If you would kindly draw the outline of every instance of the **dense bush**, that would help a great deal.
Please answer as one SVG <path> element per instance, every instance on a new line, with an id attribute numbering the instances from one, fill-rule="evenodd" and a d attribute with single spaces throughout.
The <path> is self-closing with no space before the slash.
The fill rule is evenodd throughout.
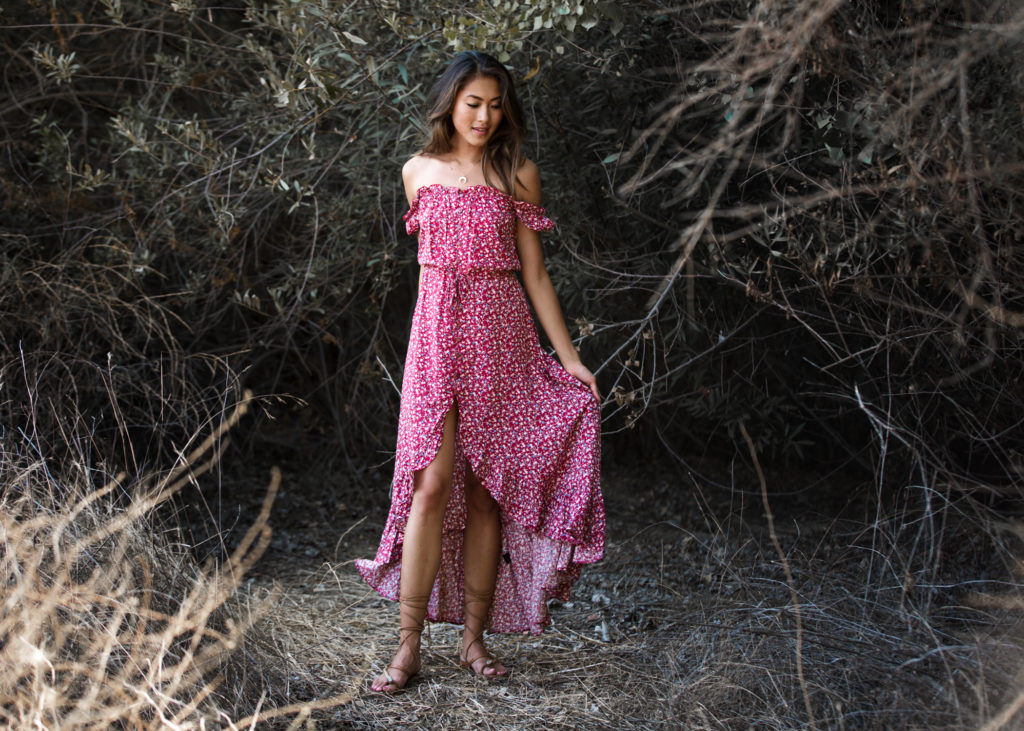
<path id="1" fill-rule="evenodd" d="M 0 335 L 9 360 L 17 350 L 69 353 L 86 362 L 130 361 L 140 382 L 153 362 L 174 353 L 207 353 L 222 357 L 261 391 L 297 393 L 315 403 L 319 422 L 357 466 L 394 436 L 395 397 L 383 375 L 399 378 L 415 275 L 413 246 L 398 228 L 405 205 L 398 179 L 399 163 L 417 148 L 425 88 L 453 50 L 446 37 L 464 41 L 469 15 L 444 14 L 451 22 L 442 30 L 433 24 L 441 5 L 390 2 L 348 5 L 343 13 L 326 2 L 196 4 L 114 0 L 59 4 L 31 2 L 6 11 L 3 41 L 12 62 L 6 66 L 4 124 L 7 152 L 0 174 L 6 195 L 3 249 L 5 280 L 16 285 Z M 480 43 L 495 35 L 498 22 L 520 25 L 495 52 L 528 60 L 534 36 L 593 24 L 608 14 L 592 3 L 567 16 L 550 3 L 492 10 L 477 27 Z"/>
<path id="2" fill-rule="evenodd" d="M 313 404 L 298 424 L 352 468 L 362 468 L 392 444 L 404 342 L 415 284 L 414 244 L 402 231 L 399 166 L 420 144 L 424 91 L 454 50 L 475 45 L 502 56 L 517 76 L 533 131 L 528 153 L 541 162 L 548 204 L 561 227 L 549 240 L 549 263 L 587 360 L 600 369 L 610 454 L 620 443 L 657 453 L 732 455 L 743 423 L 765 457 L 860 468 L 885 485 L 935 487 L 1015 484 L 1021 471 L 1021 190 L 1022 16 L 1001 2 L 865 3 L 725 0 L 681 6 L 657 2 L 434 3 L 378 0 L 336 6 L 323 0 L 212 3 L 114 0 L 52 4 L 35 0 L 5 10 L 4 198 L 2 345 L 7 363 L 24 358 L 68 365 L 52 378 L 87 402 L 116 371 L 135 387 L 115 390 L 135 419 L 132 438 L 157 455 L 169 420 L 143 417 L 138 404 L 175 400 L 156 388 L 155 374 L 173 372 L 208 400 L 235 374 L 260 393 L 291 393 Z M 199 373 L 182 365 L 209 355 L 226 369 Z"/>
<path id="3" fill-rule="evenodd" d="M 669 356 L 661 363 L 652 356 L 633 382 L 656 407 L 653 420 L 670 435 L 687 428 L 702 442 L 710 419 L 731 436 L 738 421 L 748 421 L 762 448 L 800 456 L 808 445 L 831 460 L 849 459 L 876 471 L 894 460 L 901 466 L 885 475 L 897 484 L 997 482 L 1007 488 L 1019 479 L 1021 464 L 1021 257 L 1021 105 L 1024 100 L 1020 14 L 1004 3 L 761 3 L 748 14 L 730 2 L 703 5 L 702 27 L 730 29 L 721 35 L 705 32 L 702 45 L 689 42 L 695 22 L 679 14 L 666 14 L 660 22 L 676 53 L 648 72 L 661 83 L 662 101 L 615 162 L 622 202 L 652 219 L 668 208 L 672 227 L 661 234 L 665 276 L 646 304 Z"/>

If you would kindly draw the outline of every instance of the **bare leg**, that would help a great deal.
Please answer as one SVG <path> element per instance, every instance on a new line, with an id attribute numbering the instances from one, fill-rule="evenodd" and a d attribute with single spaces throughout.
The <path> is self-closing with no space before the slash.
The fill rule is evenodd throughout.
<path id="1" fill-rule="evenodd" d="M 442 526 L 445 509 L 451 493 L 457 411 L 454 405 L 445 417 L 441 447 L 434 459 L 426 468 L 414 473 L 414 492 L 403 541 L 400 587 L 400 645 L 386 671 L 376 678 L 371 686 L 374 691 L 392 692 L 403 687 L 420 669 L 420 636 L 428 602 L 440 563 Z"/>
<path id="2" fill-rule="evenodd" d="M 466 496 L 467 516 L 464 534 L 464 560 L 465 620 L 460 661 L 465 666 L 471 667 L 475 673 L 489 678 L 504 675 L 508 672 L 503 665 L 491 659 L 483 642 L 483 633 L 493 597 L 501 548 L 500 518 L 497 503 L 466 466 Z"/>

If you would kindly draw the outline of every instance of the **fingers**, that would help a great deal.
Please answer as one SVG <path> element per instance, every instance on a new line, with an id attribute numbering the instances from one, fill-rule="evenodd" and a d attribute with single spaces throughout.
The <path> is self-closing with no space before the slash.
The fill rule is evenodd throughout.
<path id="1" fill-rule="evenodd" d="M 601 398 L 600 393 L 596 381 L 596 377 L 591 371 L 581 364 L 570 365 L 566 370 L 585 386 L 589 388 L 590 391 L 600 404 Z"/>
<path id="2" fill-rule="evenodd" d="M 596 399 L 600 402 L 600 395 L 596 380 L 596 376 L 588 370 L 584 382 L 589 388 Z"/>
<path id="3" fill-rule="evenodd" d="M 596 377 L 588 371 L 585 377 L 579 378 L 582 383 L 587 386 L 596 399 L 600 402 L 600 395 L 598 387 L 597 388 Z"/>

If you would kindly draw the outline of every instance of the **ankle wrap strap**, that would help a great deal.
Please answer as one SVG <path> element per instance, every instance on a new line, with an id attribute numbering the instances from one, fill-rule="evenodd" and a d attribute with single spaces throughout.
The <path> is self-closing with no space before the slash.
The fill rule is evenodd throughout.
<path id="1" fill-rule="evenodd" d="M 464 589 L 465 599 L 465 603 L 467 606 L 471 604 L 484 604 L 489 608 L 494 596 L 494 591 L 492 590 L 488 592 L 477 592 L 467 587 Z"/>
<path id="2" fill-rule="evenodd" d="M 430 594 L 413 596 L 400 597 L 399 601 L 400 609 L 400 642 L 404 644 L 412 634 L 418 635 L 423 631 L 424 621 L 429 602 Z"/>
<path id="3" fill-rule="evenodd" d="M 470 620 L 480 624 L 481 629 L 477 632 L 472 632 L 470 642 L 464 645 L 464 652 L 468 652 L 469 647 L 478 643 L 482 645 L 483 635 L 483 626 L 486 621 L 494 595 L 494 591 L 484 592 L 478 592 L 465 586 L 464 590 L 465 598 L 464 603 L 465 623 L 468 627 Z"/>

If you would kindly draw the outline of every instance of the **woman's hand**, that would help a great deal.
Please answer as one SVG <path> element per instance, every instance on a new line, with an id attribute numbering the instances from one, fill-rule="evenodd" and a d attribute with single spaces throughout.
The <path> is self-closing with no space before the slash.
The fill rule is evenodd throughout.
<path id="1" fill-rule="evenodd" d="M 567 372 L 576 378 L 588 387 L 599 403 L 601 398 L 596 382 L 596 376 L 578 360 L 563 364 L 563 367 Z"/>

